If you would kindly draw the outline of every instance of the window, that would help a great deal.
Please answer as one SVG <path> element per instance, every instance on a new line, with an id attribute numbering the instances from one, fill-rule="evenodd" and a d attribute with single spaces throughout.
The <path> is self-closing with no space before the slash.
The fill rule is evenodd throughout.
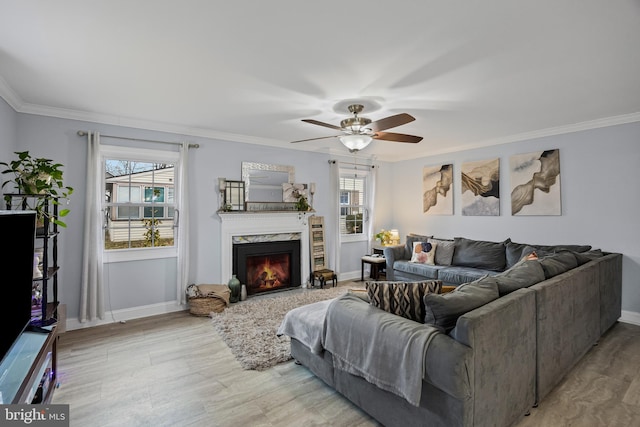
<path id="1" fill-rule="evenodd" d="M 365 228 L 364 224 L 367 220 L 366 215 L 367 212 L 365 192 L 366 186 L 366 176 L 361 173 L 356 174 L 352 173 L 341 173 L 340 180 L 340 189 L 339 193 L 340 203 L 340 231 L 343 236 L 364 236 Z"/>
<path id="2" fill-rule="evenodd" d="M 143 248 L 174 247 L 175 235 L 173 219 L 175 215 L 175 194 L 176 170 L 174 163 L 161 158 L 168 156 L 166 153 L 158 154 L 158 158 L 146 159 L 154 154 L 148 150 L 138 150 L 140 154 L 135 157 L 146 158 L 141 161 L 114 155 L 108 151 L 104 156 L 105 196 L 105 222 L 104 249 L 108 251 Z M 170 153 L 175 155 L 177 161 L 177 153 Z"/>

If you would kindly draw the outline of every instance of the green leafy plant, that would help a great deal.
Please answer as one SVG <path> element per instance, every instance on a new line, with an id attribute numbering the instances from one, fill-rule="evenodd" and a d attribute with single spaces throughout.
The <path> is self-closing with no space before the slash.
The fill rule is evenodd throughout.
<path id="1" fill-rule="evenodd" d="M 392 236 L 391 231 L 382 229 L 381 231 L 374 236 L 376 240 L 379 240 L 382 245 L 387 245 L 391 243 Z"/>
<path id="2" fill-rule="evenodd" d="M 1 174 L 13 174 L 13 179 L 5 181 L 2 185 L 3 190 L 8 183 L 13 183 L 19 194 L 25 196 L 31 196 L 47 195 L 52 196 L 51 203 L 58 206 L 62 201 L 67 200 L 73 192 L 73 188 L 63 184 L 63 164 L 55 163 L 50 159 L 32 157 L 28 151 L 22 152 L 15 152 L 18 158 L 8 163 L 0 162 L 6 169 Z M 31 202 L 25 197 L 24 202 L 27 208 L 37 211 L 38 220 L 42 220 L 46 217 L 51 221 L 62 227 L 66 227 L 65 223 L 59 219 L 68 215 L 70 209 L 59 209 L 57 218 L 53 218 L 53 212 L 45 212 L 46 201 L 44 197 L 33 197 Z M 11 197 L 6 194 L 4 198 L 8 208 L 11 203 Z"/>
<path id="3" fill-rule="evenodd" d="M 297 200 L 295 203 L 296 209 L 299 211 L 308 211 L 310 206 L 309 205 L 306 196 L 303 194 L 298 194 L 297 196 Z"/>

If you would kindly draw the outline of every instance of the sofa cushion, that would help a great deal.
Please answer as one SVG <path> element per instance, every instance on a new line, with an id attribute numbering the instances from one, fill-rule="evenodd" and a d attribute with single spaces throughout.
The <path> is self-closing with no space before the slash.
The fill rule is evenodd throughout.
<path id="1" fill-rule="evenodd" d="M 424 316 L 424 296 L 428 293 L 440 293 L 442 282 L 433 279 L 433 281 L 413 282 L 390 282 L 384 281 L 376 282 L 374 281 L 366 283 L 367 293 L 371 305 L 391 313 L 422 323 Z"/>
<path id="2" fill-rule="evenodd" d="M 536 247 L 530 245 L 508 242 L 505 247 L 506 265 L 506 269 L 513 267 L 517 263 L 524 257 L 536 251 Z"/>
<path id="3" fill-rule="evenodd" d="M 437 244 L 437 247 L 435 257 L 435 261 L 436 265 L 443 265 L 447 266 L 452 265 L 452 261 L 454 253 L 455 246 L 455 242 L 452 240 L 441 239 L 433 238 L 429 238 L 428 242 Z"/>
<path id="4" fill-rule="evenodd" d="M 438 279 L 448 284 L 459 285 L 479 279 L 487 275 L 494 275 L 498 273 L 490 270 L 486 270 L 468 267 L 448 266 L 449 267 L 444 267 L 438 271 Z"/>
<path id="5" fill-rule="evenodd" d="M 541 265 L 544 271 L 546 280 L 574 268 L 577 267 L 578 263 L 573 253 L 569 251 L 564 251 L 552 254 L 539 259 L 538 261 Z"/>
<path id="6" fill-rule="evenodd" d="M 478 268 L 495 271 L 503 271 L 506 265 L 505 248 L 505 242 L 499 242 L 479 241 L 457 237 L 455 240 L 455 250 L 453 256 L 452 265 Z"/>
<path id="7" fill-rule="evenodd" d="M 427 241 L 433 236 L 421 235 L 413 233 L 409 233 L 406 238 L 405 251 L 405 259 L 409 260 L 412 256 L 413 247 L 413 243 L 419 241 Z"/>
<path id="8" fill-rule="evenodd" d="M 540 250 L 547 252 L 552 252 L 569 251 L 582 253 L 591 250 L 592 246 L 588 245 L 530 245 L 535 247 Z"/>
<path id="9" fill-rule="evenodd" d="M 402 272 L 424 277 L 426 279 L 438 279 L 438 271 L 446 266 L 442 266 L 426 264 L 412 263 L 408 261 L 396 261 L 393 265 L 394 271 Z"/>
<path id="10" fill-rule="evenodd" d="M 435 265 L 435 256 L 437 244 L 426 241 L 417 241 L 413 243 L 412 256 L 410 262 L 420 263 L 425 264 Z"/>
<path id="11" fill-rule="evenodd" d="M 531 260 L 523 259 L 506 271 L 492 277 L 496 279 L 500 296 L 503 296 L 518 289 L 528 287 L 545 280 L 545 273 L 540 262 L 537 260 Z"/>
<path id="12" fill-rule="evenodd" d="M 535 249 L 539 256 L 546 254 L 569 250 L 568 251 L 581 253 L 589 251 L 592 247 L 589 245 L 539 245 L 510 242 L 506 245 L 507 268 L 509 268 L 519 261 L 526 254 L 525 247 L 528 251 L 532 247 Z"/>
<path id="13" fill-rule="evenodd" d="M 495 279 L 487 276 L 479 280 L 458 286 L 455 290 L 444 294 L 427 294 L 424 296 L 425 312 L 425 323 L 438 328 L 447 333 L 455 327 L 458 317 L 468 312 L 497 299 L 499 295 L 498 286 Z"/>
<path id="14" fill-rule="evenodd" d="M 573 252 L 573 256 L 574 255 L 578 264 L 578 265 L 582 265 L 590 261 L 604 256 L 604 253 L 599 249 L 594 250 L 590 250 L 585 252 Z"/>

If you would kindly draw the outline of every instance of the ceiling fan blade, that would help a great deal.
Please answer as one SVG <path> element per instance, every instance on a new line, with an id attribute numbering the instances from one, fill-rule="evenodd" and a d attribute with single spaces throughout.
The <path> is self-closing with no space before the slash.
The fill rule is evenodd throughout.
<path id="1" fill-rule="evenodd" d="M 304 119 L 301 121 L 308 123 L 317 125 L 333 129 L 338 130 L 342 130 L 342 128 L 338 126 L 333 125 L 326 123 L 311 119 Z"/>
<path id="2" fill-rule="evenodd" d="M 390 141 L 396 142 L 413 143 L 417 143 L 421 141 L 423 137 L 411 135 L 403 134 L 388 132 L 377 132 L 373 137 L 374 139 Z"/>
<path id="3" fill-rule="evenodd" d="M 324 139 L 333 138 L 338 137 L 343 135 L 341 134 L 339 135 L 334 135 L 330 136 L 313 138 L 300 140 L 292 141 L 289 143 L 296 143 L 310 141 Z"/>
<path id="4" fill-rule="evenodd" d="M 402 113 L 396 115 L 387 117 L 370 123 L 367 127 L 371 129 L 375 132 L 395 127 L 414 121 L 415 119 L 414 117 L 406 113 Z"/>

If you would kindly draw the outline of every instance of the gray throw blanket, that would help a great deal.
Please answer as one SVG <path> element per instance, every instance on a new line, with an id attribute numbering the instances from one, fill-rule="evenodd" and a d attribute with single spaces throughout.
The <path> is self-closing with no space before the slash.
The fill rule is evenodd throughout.
<path id="1" fill-rule="evenodd" d="M 429 343 L 438 330 L 384 311 L 370 305 L 357 297 L 347 294 L 336 299 L 329 305 L 326 318 L 326 330 L 324 348 L 333 354 L 334 368 L 359 376 L 380 388 L 400 396 L 415 406 L 419 406 L 424 372 L 424 360 Z"/>
<path id="2" fill-rule="evenodd" d="M 325 318 L 328 306 L 334 300 L 332 299 L 306 305 L 290 310 L 286 315 L 277 331 L 277 336 L 286 335 L 297 340 L 308 347 L 313 354 L 321 354 L 323 350 L 322 341 Z"/>

